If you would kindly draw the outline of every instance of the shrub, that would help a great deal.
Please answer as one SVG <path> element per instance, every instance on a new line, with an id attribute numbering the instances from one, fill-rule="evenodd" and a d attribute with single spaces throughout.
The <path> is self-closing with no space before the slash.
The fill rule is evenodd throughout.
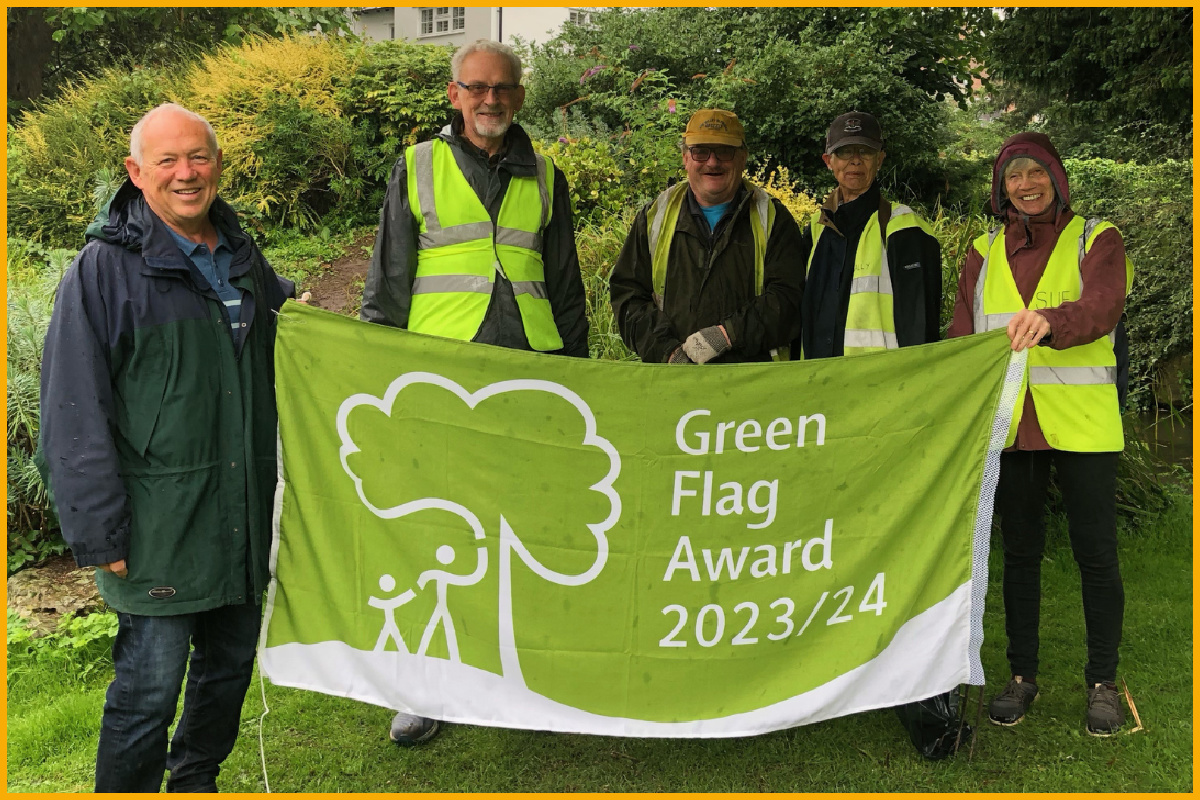
<path id="1" fill-rule="evenodd" d="M 1100 217 L 1118 226 L 1135 269 L 1134 287 L 1126 303 L 1131 360 L 1129 405 L 1143 409 L 1169 399 L 1183 406 L 1191 403 L 1190 376 L 1177 376 L 1182 358 L 1192 352 L 1193 332 L 1192 239 L 1192 161 L 1165 160 L 1154 164 L 1120 163 L 1104 159 L 1066 159 L 1074 210 L 1085 217 Z M 1165 398 L 1156 386 L 1178 382 L 1177 397 Z"/>
<path id="2" fill-rule="evenodd" d="M 444 89 L 451 78 L 450 59 L 452 48 L 417 44 L 393 40 L 366 47 L 353 74 L 339 89 L 338 99 L 356 131 L 354 158 L 363 174 L 379 188 L 384 187 L 395 161 L 406 147 L 431 138 L 450 118 L 452 110 Z M 370 198 L 370 211 L 375 213 L 383 199 L 381 194 Z"/>
<path id="3" fill-rule="evenodd" d="M 773 197 L 779 200 L 790 212 L 799 226 L 803 227 L 812 215 L 819 210 L 820 204 L 817 200 L 801 191 L 797 190 L 787 167 L 778 167 L 766 173 L 767 165 L 763 163 L 750 179 L 763 188 Z"/>
<path id="4" fill-rule="evenodd" d="M 587 222 L 606 220 L 622 211 L 628 202 L 628 188 L 625 176 L 608 143 L 587 138 L 572 141 L 564 137 L 548 145 L 535 140 L 534 145 L 537 151 L 551 158 L 568 182 L 577 227 Z"/>
<path id="5" fill-rule="evenodd" d="M 34 462 L 40 427 L 40 368 L 43 345 L 53 306 L 54 293 L 63 273 L 74 257 L 74 252 L 65 250 L 46 250 L 30 241 L 9 241 L 9 273 L 23 276 L 27 283 L 10 285 L 8 289 L 7 316 L 7 519 L 9 568 L 18 568 L 63 550 L 61 536 L 56 532 L 57 522 L 50 506 L 45 485 Z"/>
<path id="6" fill-rule="evenodd" d="M 93 217 L 92 185 L 100 169 L 123 174 L 123 160 L 128 154 L 129 133 L 136 121 L 153 106 L 179 97 L 179 81 L 174 74 L 157 69 L 109 70 L 94 78 L 67 87 L 55 100 L 23 114 L 17 126 L 9 129 L 7 188 L 8 192 L 8 235 L 55 247 L 80 247 L 83 242 L 83 230 Z"/>
<path id="7" fill-rule="evenodd" d="M 188 74 L 187 86 L 193 109 L 212 122 L 224 154 L 223 192 L 244 212 L 264 222 L 307 229 L 345 193 L 354 194 L 359 171 L 351 156 L 354 131 L 336 95 L 340 83 L 356 68 L 359 51 L 349 40 L 304 36 L 276 40 L 256 39 L 239 48 L 227 48 L 206 57 Z"/>

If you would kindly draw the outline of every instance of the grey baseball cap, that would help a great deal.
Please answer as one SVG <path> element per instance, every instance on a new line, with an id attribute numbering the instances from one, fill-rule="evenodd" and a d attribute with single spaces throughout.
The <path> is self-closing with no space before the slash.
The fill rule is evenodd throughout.
<path id="1" fill-rule="evenodd" d="M 881 127 L 874 116 L 865 112 L 853 111 L 837 117 L 830 126 L 826 139 L 826 153 L 831 154 L 838 148 L 846 145 L 859 144 L 881 151 L 884 145 Z"/>

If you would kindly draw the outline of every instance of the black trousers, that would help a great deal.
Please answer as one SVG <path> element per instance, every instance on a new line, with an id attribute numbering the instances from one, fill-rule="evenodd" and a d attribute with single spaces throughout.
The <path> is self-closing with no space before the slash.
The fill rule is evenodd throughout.
<path id="1" fill-rule="evenodd" d="M 995 509 L 1000 516 L 1004 553 L 1003 593 L 1008 641 L 1007 655 L 1012 673 L 1033 681 L 1038 670 L 1041 563 L 1045 542 L 1045 509 L 1052 461 L 1067 512 L 1070 542 L 1081 575 L 1088 658 L 1083 674 L 1087 685 L 1115 681 L 1123 620 L 1124 595 L 1118 560 L 1116 532 L 1116 476 L 1119 453 L 1082 453 L 1048 450 L 1002 453 Z"/>

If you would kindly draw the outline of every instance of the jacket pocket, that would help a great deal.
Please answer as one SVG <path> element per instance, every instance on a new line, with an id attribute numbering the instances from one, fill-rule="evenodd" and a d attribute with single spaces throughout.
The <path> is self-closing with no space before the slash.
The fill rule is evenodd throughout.
<path id="1" fill-rule="evenodd" d="M 122 587 L 131 602 L 169 605 L 193 603 L 240 593 L 244 585 L 245 556 L 244 534 L 236 537 L 221 510 L 224 500 L 220 492 L 217 463 L 198 468 L 159 475 L 126 476 L 132 512 L 128 564 L 129 573 Z"/>

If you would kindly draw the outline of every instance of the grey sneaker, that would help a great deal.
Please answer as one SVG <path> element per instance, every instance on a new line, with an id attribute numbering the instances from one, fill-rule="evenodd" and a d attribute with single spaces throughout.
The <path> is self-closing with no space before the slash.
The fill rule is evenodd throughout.
<path id="1" fill-rule="evenodd" d="M 1020 722 L 1031 705 L 1038 695 L 1038 689 L 1035 683 L 1027 682 L 1020 676 L 1014 676 L 1003 689 L 991 702 L 989 706 L 989 718 L 992 723 L 1004 726 L 1014 726 Z"/>
<path id="2" fill-rule="evenodd" d="M 415 715 L 399 712 L 392 721 L 389 732 L 389 739 L 398 745 L 405 746 L 412 746 L 422 744 L 434 738 L 440 730 L 440 721 Z"/>
<path id="3" fill-rule="evenodd" d="M 1115 684 L 1097 683 L 1088 690 L 1087 731 L 1090 735 L 1104 737 L 1110 736 L 1118 732 L 1124 724 L 1125 718 Z"/>

